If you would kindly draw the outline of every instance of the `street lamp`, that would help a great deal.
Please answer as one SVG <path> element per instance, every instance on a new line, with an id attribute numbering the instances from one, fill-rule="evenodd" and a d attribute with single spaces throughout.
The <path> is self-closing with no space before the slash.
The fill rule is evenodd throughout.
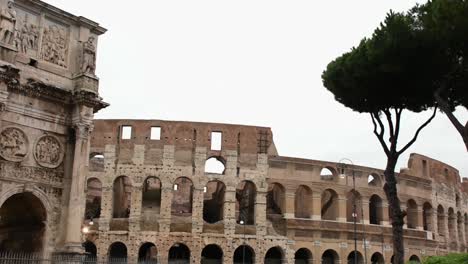
<path id="1" fill-rule="evenodd" d="M 357 251 L 357 225 L 356 221 L 357 221 L 356 204 L 356 200 L 355 179 L 355 172 L 353 168 L 352 171 L 352 175 L 353 187 L 352 191 L 353 195 L 353 208 L 352 213 L 354 232 L 354 264 L 358 264 Z M 355 165 L 354 164 L 351 160 L 347 158 L 342 158 L 338 163 L 339 166 L 341 171 L 340 176 L 342 179 L 346 178 L 346 186 L 348 186 L 348 176 L 345 172 L 345 171 L 347 164 L 342 162 L 344 161 L 348 161 L 353 166 Z"/>
<path id="2" fill-rule="evenodd" d="M 245 264 L 245 246 L 246 248 L 245 243 L 245 222 L 242 220 L 240 220 L 239 224 L 243 226 L 243 239 L 242 254 L 242 263 Z"/>

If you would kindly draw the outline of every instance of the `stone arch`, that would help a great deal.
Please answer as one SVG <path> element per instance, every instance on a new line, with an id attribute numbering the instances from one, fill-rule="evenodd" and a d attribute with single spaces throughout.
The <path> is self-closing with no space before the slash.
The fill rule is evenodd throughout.
<path id="1" fill-rule="evenodd" d="M 340 263 L 340 259 L 338 254 L 335 250 L 331 249 L 327 249 L 329 250 L 324 251 L 322 255 L 322 264 L 336 264 Z"/>
<path id="2" fill-rule="evenodd" d="M 309 264 L 313 263 L 313 256 L 310 250 L 306 248 L 299 248 L 295 253 L 295 258 L 294 264 Z"/>
<path id="3" fill-rule="evenodd" d="M 364 263 L 363 256 L 359 251 L 354 251 L 354 250 L 350 252 L 347 257 L 347 263 L 350 264 L 362 264 Z"/>
<path id="4" fill-rule="evenodd" d="M 159 178 L 152 176 L 150 176 L 145 179 L 143 183 L 142 198 L 142 213 L 145 214 L 155 215 L 160 214 L 161 198 L 162 190 L 162 186 L 161 182 Z"/>
<path id="5" fill-rule="evenodd" d="M 423 205 L 423 229 L 426 231 L 433 231 L 433 218 L 432 220 L 433 213 L 433 209 L 431 204 L 429 203 L 431 202 L 425 202 Z"/>
<path id="6" fill-rule="evenodd" d="M 191 253 L 189 247 L 182 243 L 175 243 L 170 249 L 168 253 L 168 263 L 171 264 L 189 264 L 190 262 Z"/>
<path id="7" fill-rule="evenodd" d="M 90 154 L 89 165 L 89 171 L 96 171 L 103 172 L 105 168 L 104 159 L 104 154 L 101 152 L 93 152 Z"/>
<path id="8" fill-rule="evenodd" d="M 113 187 L 113 218 L 128 218 L 130 213 L 131 199 L 131 192 L 132 186 L 130 180 L 127 176 L 119 176 L 114 180 Z"/>
<path id="9" fill-rule="evenodd" d="M 224 175 L 225 173 L 226 163 L 225 159 L 220 156 L 215 156 L 208 158 L 205 162 L 205 173 L 221 174 Z"/>
<path id="10" fill-rule="evenodd" d="M 332 220 L 336 221 L 338 217 L 338 194 L 332 189 L 327 189 L 322 192 L 321 199 L 321 215 L 323 220 Z"/>
<path id="11" fill-rule="evenodd" d="M 448 210 L 448 225 L 449 237 L 453 239 L 455 238 L 457 234 L 456 233 L 456 215 L 454 210 L 451 206 Z"/>
<path id="12" fill-rule="evenodd" d="M 87 180 L 86 196 L 85 215 L 85 219 L 91 219 L 99 218 L 100 216 L 101 211 L 102 191 L 102 184 L 100 180 L 96 178 L 91 178 Z"/>
<path id="13" fill-rule="evenodd" d="M 127 246 L 122 242 L 114 242 L 109 246 L 108 255 L 109 262 L 117 262 L 119 261 L 126 262 L 128 254 L 127 253 Z"/>
<path id="14" fill-rule="evenodd" d="M 12 194 L 15 191 L 11 191 L 8 196 L 5 194 L 2 198 L 2 203 L 0 209 L 0 229 L 1 235 L 0 251 L 7 252 L 17 252 L 38 253 L 43 252 L 47 242 L 46 238 L 47 226 L 47 220 L 48 212 L 41 199 L 32 192 L 20 192 Z"/>
<path id="15" fill-rule="evenodd" d="M 407 202 L 407 213 L 406 220 L 407 228 L 415 229 L 417 228 L 418 220 L 418 206 L 416 202 L 412 199 L 409 199 Z"/>
<path id="16" fill-rule="evenodd" d="M 409 258 L 409 262 L 412 264 L 421 263 L 420 259 L 417 255 L 413 255 Z"/>
<path id="17" fill-rule="evenodd" d="M 243 221 L 244 224 L 251 225 L 255 224 L 255 212 L 256 194 L 257 190 L 255 184 L 250 181 L 243 181 L 239 183 L 236 189 L 236 216 L 237 222 Z"/>
<path id="18" fill-rule="evenodd" d="M 369 200 L 369 220 L 370 224 L 381 225 L 383 220 L 383 204 L 382 200 L 379 195 L 373 194 Z"/>
<path id="19" fill-rule="evenodd" d="M 295 218 L 309 218 L 311 217 L 312 205 L 312 193 L 311 189 L 307 186 L 303 185 L 300 185 L 297 189 L 295 193 Z"/>
<path id="20" fill-rule="evenodd" d="M 382 186 L 382 182 L 381 178 L 378 174 L 374 173 L 372 173 L 368 175 L 368 179 L 367 180 L 368 186 L 373 187 L 378 187 Z"/>
<path id="21" fill-rule="evenodd" d="M 150 242 L 146 242 L 141 245 L 138 252 L 138 263 L 151 264 L 155 264 L 157 263 L 157 259 L 158 253 L 157 248 L 154 244 Z"/>
<path id="22" fill-rule="evenodd" d="M 459 195 L 457 193 L 455 199 L 456 203 L 456 207 L 459 208 L 460 208 L 461 204 L 461 200 Z"/>
<path id="23" fill-rule="evenodd" d="M 272 183 L 268 185 L 267 198 L 267 218 L 268 216 L 269 215 L 282 215 L 285 211 L 285 190 L 284 186 L 279 183 Z"/>
<path id="24" fill-rule="evenodd" d="M 372 254 L 371 259 L 371 264 L 385 264 L 383 255 L 379 252 L 374 252 L 376 253 Z"/>
<path id="25" fill-rule="evenodd" d="M 347 222 L 354 222 L 355 218 L 357 223 L 359 223 L 360 222 L 362 218 L 361 214 L 362 210 L 362 199 L 361 195 L 358 191 L 354 190 L 352 190 L 347 193 L 346 198 L 347 198 L 346 203 L 346 208 L 347 212 L 346 216 L 347 218 Z"/>
<path id="26" fill-rule="evenodd" d="M 465 234 L 465 240 L 468 245 L 468 213 L 465 213 L 464 216 Z"/>
<path id="27" fill-rule="evenodd" d="M 336 181 L 337 179 L 337 173 L 335 169 L 331 167 L 327 166 L 328 167 L 323 167 L 320 172 L 320 179 L 324 181 Z"/>
<path id="28" fill-rule="evenodd" d="M 193 191 L 194 187 L 192 182 L 189 178 L 185 177 L 179 177 L 174 181 L 173 190 L 173 195 L 171 205 L 171 214 L 177 216 L 186 217 L 191 216 L 192 212 L 193 196 Z"/>
<path id="29" fill-rule="evenodd" d="M 201 253 L 201 264 L 222 264 L 223 262 L 223 252 L 221 248 L 218 245 L 214 244 L 209 244 L 204 247 Z"/>
<path id="30" fill-rule="evenodd" d="M 244 244 L 236 248 L 234 252 L 233 259 L 233 263 L 236 264 L 240 264 L 242 263 L 247 264 L 251 264 L 255 263 L 255 251 L 249 246 Z"/>
<path id="31" fill-rule="evenodd" d="M 224 207 L 225 195 L 226 187 L 224 183 L 218 180 L 209 181 L 204 188 L 203 214 L 203 219 L 208 223 L 215 223 L 223 220 Z"/>
<path id="32" fill-rule="evenodd" d="M 96 245 L 92 242 L 88 240 L 86 240 L 82 245 L 85 251 L 84 262 L 85 263 L 93 264 L 97 262 L 97 249 Z"/>
<path id="33" fill-rule="evenodd" d="M 462 212 L 457 212 L 457 225 L 458 237 L 458 241 L 459 245 L 462 245 L 463 240 L 464 236 L 463 232 L 464 222 L 463 217 L 461 213 Z"/>
<path id="34" fill-rule="evenodd" d="M 446 233 L 445 226 L 446 217 L 444 209 L 442 205 L 438 205 L 437 210 L 437 231 L 440 236 L 445 236 L 445 231 Z"/>
<path id="35" fill-rule="evenodd" d="M 267 251 L 265 255 L 264 262 L 266 264 L 279 264 L 283 263 L 284 255 L 283 250 L 279 247 L 272 247 Z"/>

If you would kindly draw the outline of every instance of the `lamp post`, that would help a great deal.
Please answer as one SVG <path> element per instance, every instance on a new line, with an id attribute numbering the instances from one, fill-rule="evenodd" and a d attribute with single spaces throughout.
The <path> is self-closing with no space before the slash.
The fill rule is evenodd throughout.
<path id="1" fill-rule="evenodd" d="M 357 251 L 357 225 L 356 221 L 357 216 L 356 209 L 356 200 L 355 179 L 355 172 L 353 168 L 352 170 L 352 174 L 353 190 L 352 188 L 353 196 L 353 208 L 352 213 L 354 232 L 353 236 L 354 240 L 354 264 L 358 264 Z M 354 164 L 351 160 L 347 158 L 342 158 L 338 163 L 341 170 L 340 177 L 341 179 L 346 178 L 346 186 L 348 186 L 348 176 L 345 172 L 345 171 L 347 164 L 343 163 L 343 161 L 347 161 L 351 163 L 352 167 Z"/>
<path id="2" fill-rule="evenodd" d="M 242 254 L 242 263 L 245 264 L 245 222 L 242 220 L 241 219 L 239 223 L 243 226 L 243 239 Z"/>

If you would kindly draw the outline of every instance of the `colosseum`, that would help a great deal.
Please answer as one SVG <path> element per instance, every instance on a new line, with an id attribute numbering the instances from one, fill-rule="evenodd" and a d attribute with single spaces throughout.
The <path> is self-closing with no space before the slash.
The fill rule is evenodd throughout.
<path id="1" fill-rule="evenodd" d="M 55 256 L 74 256 L 83 254 L 94 263 L 116 259 L 128 263 L 298 263 L 355 263 L 391 263 L 392 255 L 391 217 L 382 187 L 385 183 L 382 169 L 353 165 L 348 159 L 332 162 L 280 156 L 275 146 L 272 130 L 268 127 L 156 120 L 94 120 L 94 113 L 108 106 L 99 95 L 99 80 L 95 74 L 97 40 L 107 30 L 91 20 L 71 14 L 38 0 L 1 0 L 0 30 L 0 257 L 17 253 L 32 253 L 44 260 Z M 468 181 L 461 179 L 458 170 L 447 164 L 419 154 L 411 154 L 406 167 L 398 173 L 399 198 L 406 213 L 404 231 L 406 260 L 418 261 L 427 256 L 466 251 L 468 239 Z"/>

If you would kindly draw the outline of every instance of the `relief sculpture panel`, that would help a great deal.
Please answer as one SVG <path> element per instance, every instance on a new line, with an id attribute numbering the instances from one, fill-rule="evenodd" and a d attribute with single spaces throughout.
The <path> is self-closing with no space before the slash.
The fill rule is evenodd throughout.
<path id="1" fill-rule="evenodd" d="M 57 138 L 49 135 L 46 135 L 39 138 L 35 146 L 34 151 L 34 156 L 38 164 L 44 167 L 51 168 L 55 168 L 59 166 L 62 162 L 63 158 L 63 148 L 61 144 Z"/>
<path id="2" fill-rule="evenodd" d="M 43 33 L 41 52 L 42 59 L 46 61 L 57 65 L 62 67 L 67 68 L 68 47 L 69 37 L 69 29 L 66 27 L 50 21 L 46 20 L 45 23 Z"/>
<path id="3" fill-rule="evenodd" d="M 17 162 L 22 161 L 28 152 L 28 146 L 29 146 L 27 138 L 24 132 L 17 128 L 10 127 L 3 130 L 0 134 L 0 156 L 5 159 L 11 161 Z"/>
<path id="4" fill-rule="evenodd" d="M 30 55 L 36 57 L 39 44 L 39 18 L 38 16 L 18 8 L 17 9 L 17 20 L 15 28 L 15 36 L 13 44 L 18 51 L 18 52 Z"/>
<path id="5" fill-rule="evenodd" d="M 8 0 L 7 5 L 6 7 L 1 9 L 0 14 L 0 41 L 6 44 L 11 45 L 13 41 L 14 34 L 16 21 L 17 19 L 17 14 L 12 0 Z"/>

